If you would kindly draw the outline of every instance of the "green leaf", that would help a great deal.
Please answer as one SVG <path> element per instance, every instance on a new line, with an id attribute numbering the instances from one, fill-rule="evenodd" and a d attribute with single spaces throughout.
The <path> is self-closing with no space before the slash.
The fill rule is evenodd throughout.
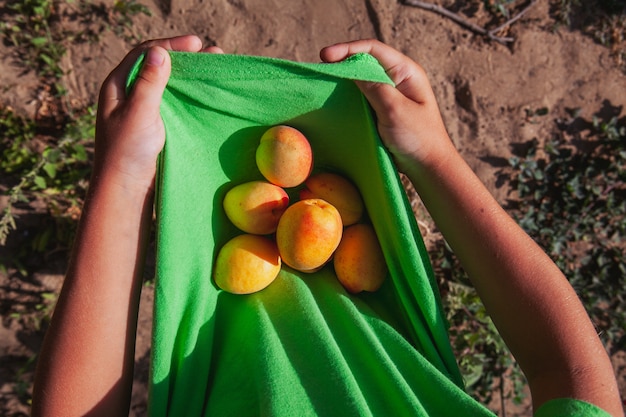
<path id="1" fill-rule="evenodd" d="M 73 151 L 73 156 L 77 161 L 84 162 L 88 159 L 86 151 L 83 145 L 75 145 Z"/>
<path id="2" fill-rule="evenodd" d="M 31 44 L 36 47 L 41 47 L 48 43 L 48 39 L 45 37 L 37 37 L 31 39 Z"/>
<path id="3" fill-rule="evenodd" d="M 55 66 L 56 64 L 55 60 L 50 57 L 49 55 L 43 53 L 39 55 L 39 58 L 46 64 L 50 66 Z"/>
<path id="4" fill-rule="evenodd" d="M 36 176 L 34 179 L 34 182 L 37 187 L 41 189 L 45 189 L 47 187 L 47 183 L 45 179 L 44 178 L 40 176 Z"/>
<path id="5" fill-rule="evenodd" d="M 57 148 L 46 148 L 43 153 L 43 156 L 48 162 L 53 163 L 57 162 L 60 158 L 62 154 L 61 150 Z"/>
<path id="6" fill-rule="evenodd" d="M 483 363 L 474 363 L 468 365 L 464 372 L 464 377 L 466 386 L 470 387 L 477 383 L 483 375 L 484 367 Z"/>
<path id="7" fill-rule="evenodd" d="M 56 299 L 57 297 L 58 296 L 54 293 L 49 292 L 45 292 L 41 294 L 41 297 L 45 300 L 51 301 Z"/>
<path id="8" fill-rule="evenodd" d="M 43 252 L 46 248 L 51 238 L 53 233 L 53 227 L 48 227 L 34 239 L 33 244 L 33 249 L 38 252 Z"/>
<path id="9" fill-rule="evenodd" d="M 55 178 L 57 173 L 57 169 L 56 164 L 52 163 L 46 163 L 45 165 L 44 163 L 43 169 L 46 173 L 51 179 Z"/>

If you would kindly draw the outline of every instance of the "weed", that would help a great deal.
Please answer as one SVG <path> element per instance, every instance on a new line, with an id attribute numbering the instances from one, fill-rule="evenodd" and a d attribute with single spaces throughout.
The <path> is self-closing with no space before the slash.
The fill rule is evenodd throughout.
<path id="1" fill-rule="evenodd" d="M 56 293 L 52 292 L 34 292 L 26 299 L 22 299 L 17 302 L 12 303 L 8 317 L 13 320 L 19 321 L 22 333 L 31 337 L 41 337 L 45 331 L 50 320 L 58 297 Z M 10 379 L 12 391 L 21 404 L 30 406 L 32 402 L 32 380 L 36 365 L 38 355 L 37 352 L 25 352 L 21 355 L 15 356 L 11 362 L 10 368 L 12 370 Z"/>
<path id="2" fill-rule="evenodd" d="M 17 228 L 16 217 L 16 206 L 28 204 L 36 200 L 45 207 L 50 219 L 45 226 L 29 236 L 28 243 L 12 258 L 13 266 L 20 265 L 21 258 L 27 258 L 34 253 L 43 253 L 49 250 L 64 250 L 69 247 L 87 188 L 87 180 L 90 170 L 89 157 L 93 143 L 95 111 L 90 107 L 66 127 L 60 139 L 56 140 L 38 135 L 32 122 L 16 116 L 12 111 L 4 109 L 0 126 L 0 152 L 2 159 L 0 170 L 7 178 L 13 178 L 15 182 L 7 192 L 8 200 L 0 219 L 0 244 L 4 245 L 11 231 Z"/>
<path id="3" fill-rule="evenodd" d="M 515 0 L 484 0 L 486 9 L 497 16 L 500 16 L 508 20 L 511 16 L 511 12 L 510 9 L 512 5 L 517 1 Z"/>
<path id="4" fill-rule="evenodd" d="M 623 0 L 551 0 L 550 12 L 556 23 L 556 27 L 563 26 L 570 29 L 579 30 L 609 49 L 616 62 L 617 66 L 626 72 L 626 6 Z"/>
<path id="5" fill-rule="evenodd" d="M 23 403 L 30 404 L 31 400 L 30 390 L 32 385 L 31 378 L 27 376 L 32 372 L 36 362 L 37 355 L 33 354 L 28 357 L 25 362 L 17 371 L 15 375 L 15 381 L 13 389 L 19 400 Z"/>
<path id="6" fill-rule="evenodd" d="M 128 41 L 137 41 L 141 39 L 133 32 L 133 22 L 135 17 L 140 14 L 151 16 L 150 9 L 135 0 L 118 0 L 114 2 L 112 10 L 112 23 L 111 27 L 116 35 Z"/>
<path id="7" fill-rule="evenodd" d="M 57 8 L 55 2 L 51 0 L 22 0 L 8 5 L 0 23 L 0 32 L 3 36 L 17 52 L 18 58 L 26 68 L 33 68 L 40 76 L 58 78 L 63 74 L 59 63 L 66 50 L 62 43 L 63 33 L 52 28 L 58 18 Z"/>
<path id="8" fill-rule="evenodd" d="M 0 107 L 0 172 L 4 176 L 1 185 L 7 196 L 0 220 L 0 245 L 5 245 L 11 232 L 21 228 L 12 245 L 15 249 L 8 260 L 0 260 L 1 267 L 6 270 L 8 262 L 22 274 L 29 273 L 25 260 L 37 261 L 37 254 L 47 254 L 66 250 L 70 245 L 81 210 L 90 170 L 89 160 L 93 146 L 95 119 L 95 106 L 78 109 L 71 108 L 62 80 L 63 72 L 60 64 L 68 42 L 97 38 L 102 30 L 109 28 L 119 36 L 127 40 L 138 40 L 132 31 L 132 19 L 139 14 L 151 15 L 149 9 L 135 0 L 118 0 L 109 6 L 95 5 L 90 2 L 80 2 L 77 8 L 71 2 L 64 3 L 54 0 L 20 0 L 2 8 L 2 20 L 0 34 L 4 41 L 16 52 L 16 60 L 26 71 L 34 69 L 40 77 L 43 91 L 50 93 L 52 126 L 47 126 L 48 120 L 29 120 L 15 114 L 11 109 Z M 68 12 L 72 19 L 100 15 L 103 21 L 101 28 L 92 33 L 80 33 L 65 29 L 61 19 Z M 31 226 L 19 222 L 20 211 L 32 213 L 32 205 L 38 205 L 39 223 Z M 46 212 L 41 214 L 41 206 Z"/>
<path id="9" fill-rule="evenodd" d="M 586 124 L 587 134 L 576 133 L 571 138 L 568 129 L 575 120 L 564 124 L 556 137 L 548 142 L 540 149 L 536 141 L 523 158 L 515 157 L 509 160 L 515 176 L 514 183 L 520 200 L 511 206 L 511 211 L 523 228 L 541 245 L 564 272 L 578 293 L 606 342 L 614 344 L 623 338 L 626 325 L 623 290 L 626 285 L 626 246 L 623 241 L 626 230 L 626 130 L 625 121 L 613 117 L 605 122 L 596 117 Z"/>
<path id="10" fill-rule="evenodd" d="M 614 348 L 622 348 L 626 335 L 626 305 L 623 290 L 626 285 L 626 245 L 623 240 L 626 230 L 626 119 L 620 120 L 614 117 L 604 120 L 594 116 L 590 121 L 581 120 L 577 111 L 572 111 L 572 118 L 559 124 L 556 136 L 541 148 L 536 140 L 523 157 L 513 157 L 505 174 L 517 196 L 505 206 L 526 232 L 538 242 L 566 275 L 579 295 L 605 343 Z M 504 375 L 513 382 L 513 390 L 508 394 L 518 401 L 523 398 L 524 377 L 486 313 L 483 305 L 458 262 L 444 241 L 433 250 L 433 266 L 443 279 L 440 286 L 450 328 L 450 336 L 469 390 L 477 398 L 484 402 L 489 402 L 494 389 L 493 382 Z M 549 109 L 526 110 L 526 122 L 536 124 L 536 117 L 546 115 Z"/>
<path id="11" fill-rule="evenodd" d="M 567 27 L 572 27 L 572 16 L 574 16 L 576 8 L 580 7 L 581 3 L 580 0 L 551 0 L 551 14 L 555 19 L 557 27 L 563 25 Z"/>
<path id="12" fill-rule="evenodd" d="M 598 26 L 590 26 L 587 30 L 593 37 L 596 41 L 610 49 L 612 55 L 616 61 L 616 64 L 626 72 L 626 11 L 620 15 L 607 16 Z"/>

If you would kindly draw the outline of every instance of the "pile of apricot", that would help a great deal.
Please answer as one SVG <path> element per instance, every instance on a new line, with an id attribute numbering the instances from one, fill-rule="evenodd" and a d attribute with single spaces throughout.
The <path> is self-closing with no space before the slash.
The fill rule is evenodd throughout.
<path id="1" fill-rule="evenodd" d="M 329 172 L 312 173 L 314 164 L 311 146 L 306 137 L 298 130 L 290 126 L 280 125 L 269 128 L 261 137 L 256 152 L 256 164 L 265 180 L 250 181 L 234 186 L 225 194 L 223 208 L 229 220 L 244 233 L 229 240 L 218 252 L 213 273 L 216 284 L 223 290 L 237 294 L 247 294 L 259 291 L 271 284 L 277 276 L 283 263 L 296 270 L 307 273 L 316 272 L 331 261 L 338 279 L 348 292 L 376 291 L 382 284 L 387 274 L 387 266 L 373 226 L 363 220 L 365 211 L 362 197 L 354 184 L 343 176 Z M 286 189 L 299 186 L 298 201 L 291 203 Z"/>

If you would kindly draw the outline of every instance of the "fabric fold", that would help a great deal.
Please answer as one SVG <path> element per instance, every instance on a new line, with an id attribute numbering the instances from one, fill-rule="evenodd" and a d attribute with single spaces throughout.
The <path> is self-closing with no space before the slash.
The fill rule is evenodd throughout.
<path id="1" fill-rule="evenodd" d="M 166 145 L 160 156 L 157 178 L 157 256 L 149 415 L 376 415 L 393 410 L 406 410 L 397 415 L 426 415 L 451 404 L 433 395 L 442 388 L 461 406 L 477 410 L 473 415 L 492 415 L 464 393 L 462 380 L 448 338 L 439 295 L 423 241 L 397 171 L 378 135 L 371 109 L 352 79 L 391 83 L 384 70 L 372 56 L 361 53 L 337 64 L 301 63 L 265 57 L 171 52 L 172 72 L 160 109 L 166 130 Z M 380 240 L 391 273 L 379 292 L 352 296 L 339 285 L 330 264 L 315 274 L 302 274 L 285 267 L 277 280 L 262 292 L 238 297 L 218 290 L 211 277 L 213 261 L 220 246 L 239 232 L 227 219 L 220 204 L 227 190 L 238 183 L 262 178 L 253 158 L 260 135 L 271 125 L 288 124 L 302 131 L 312 144 L 316 170 L 336 172 L 352 180 L 362 193 L 368 216 Z M 132 88 L 134 70 L 127 86 Z M 297 188 L 287 191 L 295 197 Z"/>

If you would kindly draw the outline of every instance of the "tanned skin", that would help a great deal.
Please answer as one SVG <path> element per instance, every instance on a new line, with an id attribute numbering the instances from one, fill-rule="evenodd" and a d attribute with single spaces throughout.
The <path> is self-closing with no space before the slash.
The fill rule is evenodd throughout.
<path id="1" fill-rule="evenodd" d="M 378 59 L 396 85 L 356 82 L 376 113 L 379 132 L 400 171 L 407 175 L 471 279 L 497 327 L 528 379 L 535 409 L 553 398 L 571 397 L 593 403 L 617 417 L 624 416 L 611 363 L 581 302 L 559 269 L 523 230 L 506 214 L 455 149 L 443 124 L 436 99 L 423 69 L 405 55 L 375 40 L 364 40 L 327 46 L 319 53 L 324 62 L 340 62 L 354 53 L 368 52 Z M 153 193 L 157 156 L 164 146 L 165 130 L 158 111 L 170 71 L 169 50 L 221 53 L 220 48 L 203 48 L 200 39 L 192 35 L 146 42 L 131 52 L 103 83 L 99 100 L 94 168 L 65 282 L 39 357 L 33 397 L 32 416 L 115 416 L 128 415 L 132 387 L 134 351 L 143 266 L 153 208 Z M 144 51 L 147 56 L 130 95 L 125 94 L 125 80 L 131 66 Z"/>

